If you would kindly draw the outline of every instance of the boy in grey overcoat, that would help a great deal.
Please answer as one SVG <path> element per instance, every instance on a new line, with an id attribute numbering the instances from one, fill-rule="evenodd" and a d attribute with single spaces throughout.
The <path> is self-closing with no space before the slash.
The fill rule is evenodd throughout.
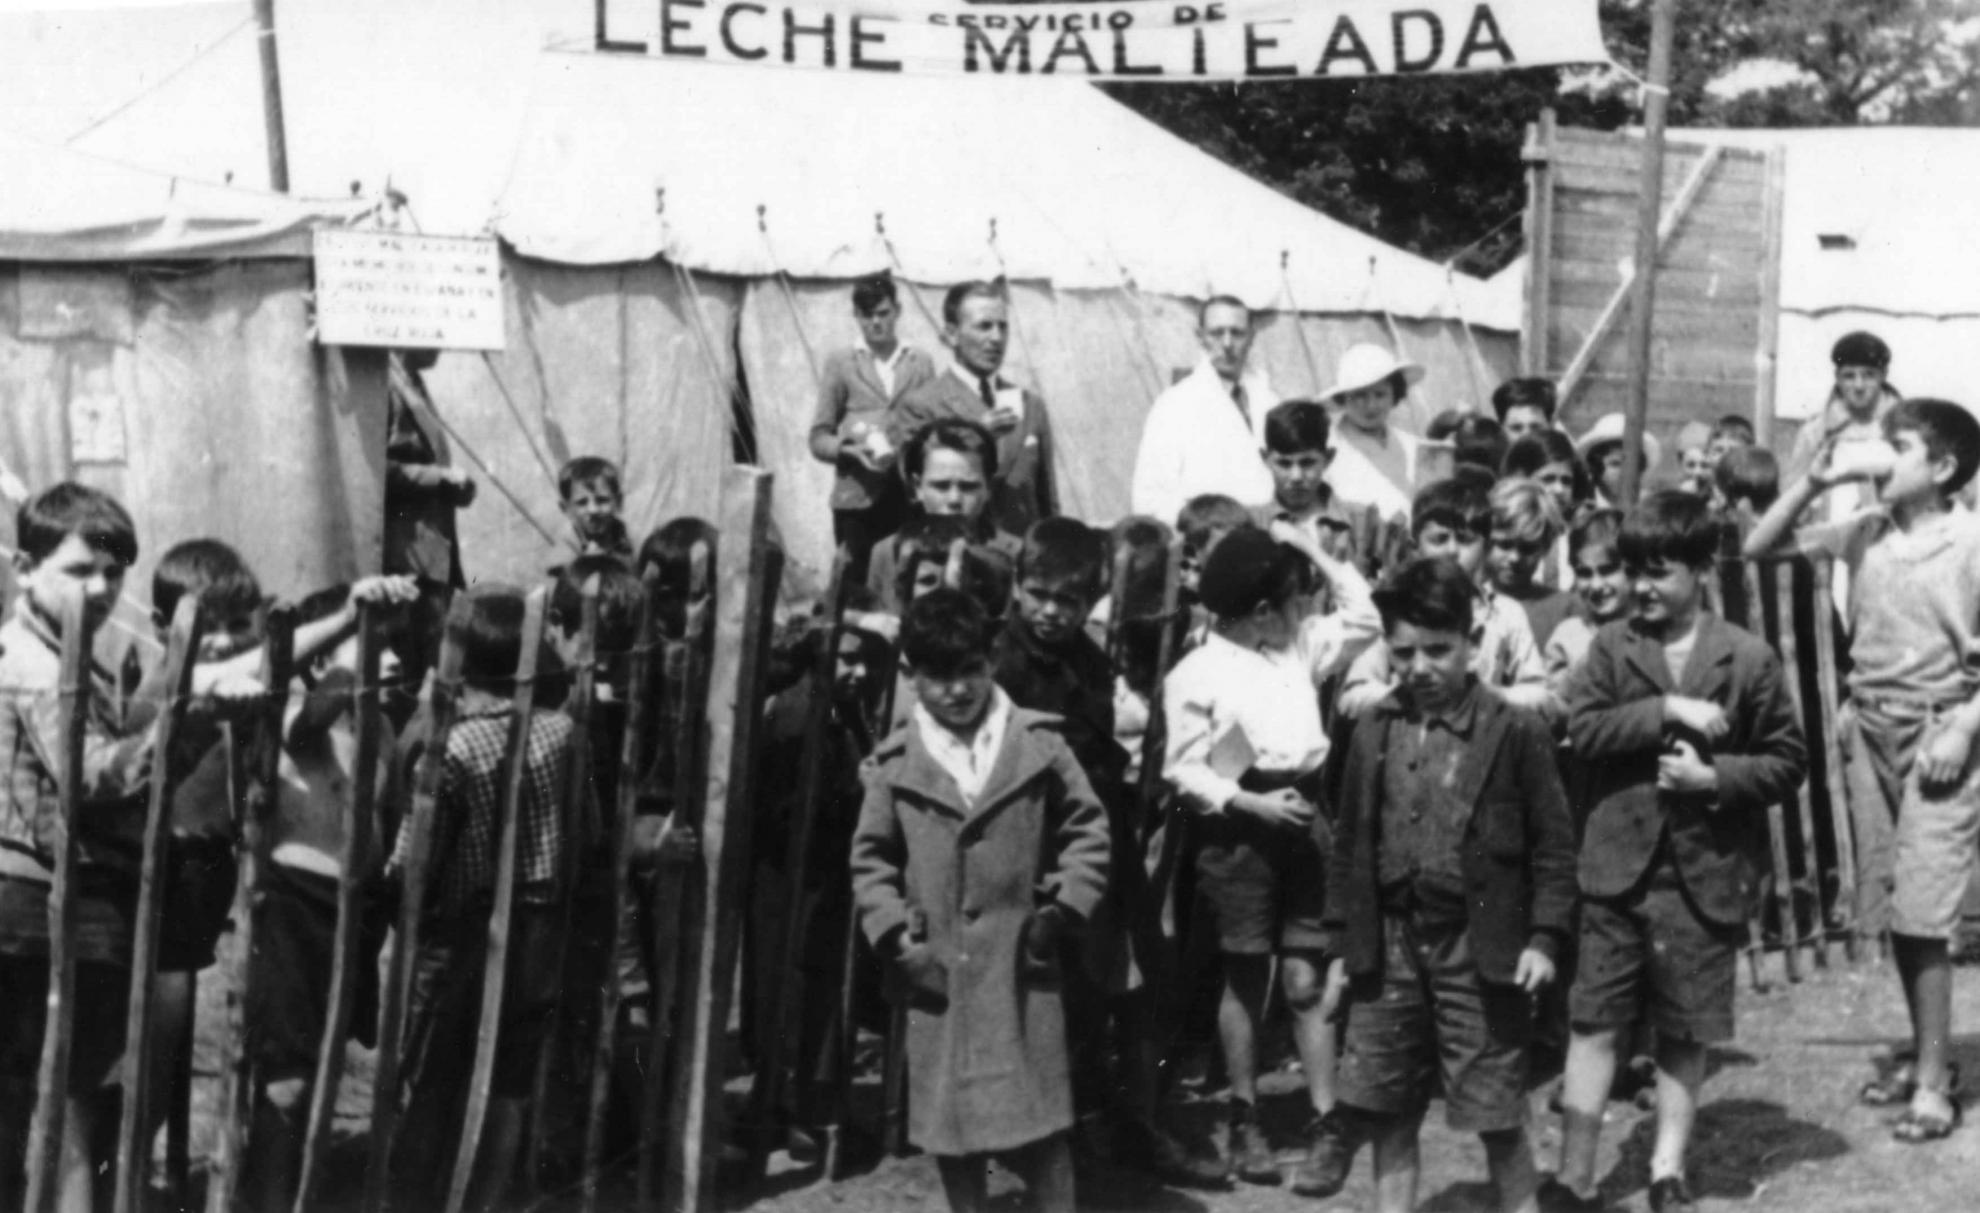
<path id="1" fill-rule="evenodd" d="M 951 1210 L 973 1213 L 986 1207 L 986 1161 L 997 1154 L 1020 1175 L 1045 1213 L 1073 1213 L 1072 1161 L 1066 1138 L 1073 1116 L 1060 986 L 1060 939 L 1090 916 L 1103 894 L 1110 859 L 1106 814 L 1050 716 L 1017 709 L 994 683 L 989 656 L 990 624 L 981 606 L 962 592 L 943 589 L 916 599 L 902 620 L 901 643 L 918 701 L 905 724 L 877 749 L 865 773 L 867 791 L 851 852 L 853 882 L 863 928 L 908 1006 L 909 1141 L 937 1158 Z"/>

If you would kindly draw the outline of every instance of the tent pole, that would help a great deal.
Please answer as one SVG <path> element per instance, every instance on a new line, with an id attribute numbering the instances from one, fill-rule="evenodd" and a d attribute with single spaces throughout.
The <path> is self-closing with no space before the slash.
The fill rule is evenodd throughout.
<path id="1" fill-rule="evenodd" d="M 1647 419 L 1659 220 L 1661 216 L 1664 140 L 1671 68 L 1675 0 L 1654 0 L 1648 82 L 1645 87 L 1644 141 L 1635 256 L 1637 270 L 1627 350 L 1627 379 L 1621 496 L 1624 506 L 1635 505 L 1642 477 L 1642 441 Z"/>
<path id="2" fill-rule="evenodd" d="M 270 189 L 286 194 L 290 187 L 278 58 L 275 37 L 274 0 L 254 0 L 253 11 L 258 45 Z"/>

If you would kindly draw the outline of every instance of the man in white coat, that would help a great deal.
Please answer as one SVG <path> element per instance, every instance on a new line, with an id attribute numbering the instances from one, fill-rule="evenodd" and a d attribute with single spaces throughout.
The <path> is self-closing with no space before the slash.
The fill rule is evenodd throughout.
<path id="1" fill-rule="evenodd" d="M 1244 303 L 1230 296 L 1214 296 L 1199 309 L 1198 336 L 1206 356 L 1190 374 L 1167 389 L 1154 402 L 1144 428 L 1133 477 L 1131 497 L 1133 511 L 1173 525 L 1182 506 L 1193 497 L 1211 492 L 1226 495 L 1249 507 L 1268 504 L 1273 498 L 1273 479 L 1261 456 L 1263 418 L 1280 401 L 1263 373 L 1246 367 L 1254 337 L 1250 311 Z"/>

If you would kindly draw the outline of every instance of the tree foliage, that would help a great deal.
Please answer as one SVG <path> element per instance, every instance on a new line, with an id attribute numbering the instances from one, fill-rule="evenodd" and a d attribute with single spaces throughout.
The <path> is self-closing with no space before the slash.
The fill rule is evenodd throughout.
<path id="1" fill-rule="evenodd" d="M 1604 0 L 1601 19 L 1611 54 L 1622 69 L 1540 69 L 1481 75 L 1218 85 L 1122 84 L 1107 86 L 1113 96 L 1202 148 L 1301 201 L 1391 243 L 1474 272 L 1491 273 L 1516 255 L 1525 188 L 1520 153 L 1527 126 L 1550 104 L 1562 123 L 1608 130 L 1640 119 L 1638 77 L 1647 70 L 1650 0 Z M 1892 122 L 1951 125 L 1980 123 L 1980 19 L 1970 0 L 1678 0 L 1669 121 L 1678 126 L 1800 126 Z"/>

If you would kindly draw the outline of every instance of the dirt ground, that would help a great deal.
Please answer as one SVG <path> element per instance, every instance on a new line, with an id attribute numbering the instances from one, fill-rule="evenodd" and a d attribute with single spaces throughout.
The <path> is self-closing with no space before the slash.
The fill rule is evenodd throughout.
<path id="1" fill-rule="evenodd" d="M 1806 973 L 1798 985 L 1780 983 L 1776 956 L 1772 992 L 1740 991 L 1738 1035 L 1732 1046 L 1714 1051 L 1691 1160 L 1691 1177 L 1703 1209 L 1836 1213 L 1919 1213 L 1980 1208 L 1974 1177 L 1980 1174 L 1980 1130 L 1963 1129 L 1935 1146 L 1907 1146 L 1891 1140 L 1887 1112 L 1856 1106 L 1854 1093 L 1870 1073 L 1870 1058 L 1894 1046 L 1906 1032 L 1903 1002 L 1889 970 L 1867 960 L 1848 967 L 1837 956 L 1837 967 Z M 1180 1192 L 1151 1186 L 1132 1175 L 1106 1172 L 1081 1191 L 1082 1208 L 1157 1213 L 1338 1213 L 1372 1207 L 1371 1167 L 1364 1150 L 1347 1190 L 1326 1202 L 1298 1198 L 1289 1191 L 1247 1186 L 1227 1193 Z M 939 1207 L 940 1187 L 929 1159 L 888 1160 L 870 1174 L 832 1185 L 795 1186 L 810 1176 L 797 1171 L 780 1178 L 784 1191 L 752 1205 L 753 1213 L 810 1213 L 817 1210 L 882 1213 Z M 1482 1150 L 1475 1138 L 1459 1137 L 1441 1123 L 1441 1108 L 1433 1108 L 1423 1141 L 1424 1174 L 1419 1196 L 1423 1213 L 1451 1213 L 1492 1207 Z M 1645 1210 L 1652 1117 L 1630 1106 L 1612 1103 L 1601 1161 L 1602 1193 L 1617 1210 Z M 1963 968 L 1958 978 L 1958 1051 L 1964 1072 L 1980 1075 L 1980 970 Z M 1266 1114 L 1288 1131 L 1298 1120 L 1298 1076 L 1282 1072 L 1271 1083 Z M 1536 1138 L 1542 1168 L 1551 1169 L 1558 1145 L 1557 1120 L 1536 1100 Z M 1186 1118 L 1206 1127 L 1216 1114 L 1212 1104 L 1183 1109 Z M 1005 1207 L 1024 1207 L 1007 1178 Z"/>
<path id="2" fill-rule="evenodd" d="M 1907 1146 L 1891 1140 L 1887 1112 L 1856 1106 L 1855 1091 L 1870 1073 L 1870 1058 L 1896 1045 L 1906 1029 L 1902 1001 L 1888 969 L 1868 960 L 1846 966 L 1838 955 L 1835 967 L 1806 973 L 1799 985 L 1780 982 L 1778 957 L 1771 958 L 1775 988 L 1763 994 L 1741 985 L 1737 1041 L 1713 1053 L 1690 1169 L 1702 1209 L 1837 1213 L 1903 1213 L 1977 1208 L 1973 1177 L 1980 1174 L 1980 1129 L 1966 1127 L 1936 1146 Z M 734 1193 L 730 1206 L 758 1213 L 904 1213 L 942 1207 L 935 1167 L 927 1158 L 892 1159 L 852 1178 L 829 1184 L 778 1154 L 769 1180 L 752 1194 Z M 1246 1186 L 1226 1193 L 1181 1192 L 1153 1185 L 1133 1173 L 1104 1169 L 1084 1180 L 1082 1208 L 1159 1213 L 1343 1213 L 1370 1207 L 1370 1166 L 1364 1150 L 1347 1191 L 1327 1201 L 1304 1200 L 1285 1190 Z M 1421 1210 L 1448 1213 L 1492 1207 L 1478 1141 L 1451 1133 L 1434 1107 L 1424 1137 Z M 1601 1162 L 1602 1191 L 1616 1210 L 1644 1210 L 1652 1118 L 1631 1106 L 1612 1103 Z M 355 1047 L 340 1099 L 337 1148 L 325 1204 L 334 1209 L 349 1204 L 361 1176 L 370 1057 Z M 1980 1074 L 1980 968 L 1961 968 L 1957 987 L 1958 1054 L 1966 1074 Z M 202 1158 L 211 1146 L 210 1111 L 216 1090 L 213 1041 L 207 1040 L 196 1058 L 193 1157 Z M 1302 1100 L 1298 1075 L 1283 1070 L 1266 1081 L 1267 1127 L 1290 1135 Z M 1196 1096 L 1175 1109 L 1184 1129 L 1207 1134 L 1217 1121 L 1218 1102 Z M 1535 1136 L 1542 1168 L 1551 1168 L 1558 1144 L 1557 1121 L 1536 1098 Z M 1000 1210 L 1026 1207 L 1011 1178 L 997 1178 Z M 551 1213 L 573 1203 L 553 1195 L 516 1206 Z M 628 1208 L 621 1183 L 612 1183 L 601 1208 Z"/>

